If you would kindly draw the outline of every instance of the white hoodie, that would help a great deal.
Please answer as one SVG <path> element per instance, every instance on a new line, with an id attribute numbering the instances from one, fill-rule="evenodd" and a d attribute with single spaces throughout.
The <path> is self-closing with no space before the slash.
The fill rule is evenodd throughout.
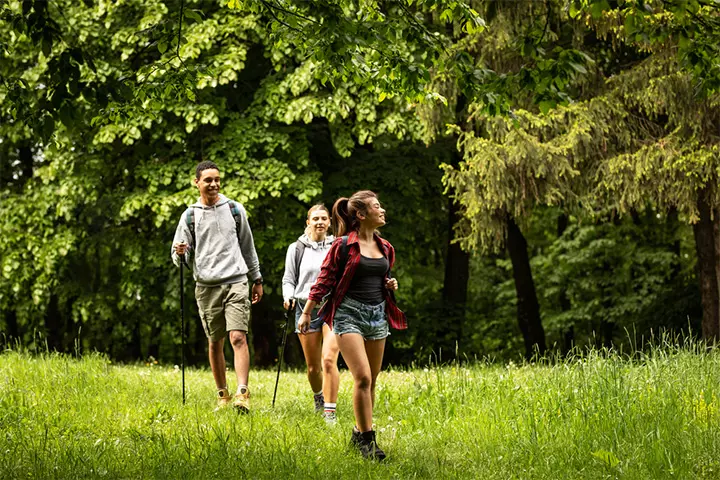
<path id="1" fill-rule="evenodd" d="M 327 235 L 325 239 L 321 242 L 314 242 L 304 233 L 298 240 L 289 246 L 286 254 L 285 269 L 282 284 L 283 297 L 286 302 L 293 298 L 303 301 L 307 300 L 311 288 L 320 273 L 321 266 L 334 240 L 333 235 Z M 296 245 L 298 241 L 305 246 L 305 250 L 303 254 L 299 272 L 296 272 Z"/>
<path id="2" fill-rule="evenodd" d="M 178 224 L 173 241 L 173 245 L 185 242 L 190 247 L 186 256 L 186 261 L 192 257 L 194 279 L 199 286 L 212 286 L 237 283 L 245 280 L 249 276 L 253 281 L 261 277 L 257 255 L 251 230 L 248 223 L 245 209 L 240 203 L 236 202 L 240 212 L 240 232 L 236 232 L 236 223 L 227 197 L 221 194 L 217 202 L 211 206 L 203 205 L 200 200 L 191 206 L 194 210 L 194 228 L 197 245 L 193 244 L 192 236 L 184 213 Z M 173 262 L 179 266 L 180 259 L 172 248 L 171 253 Z"/>

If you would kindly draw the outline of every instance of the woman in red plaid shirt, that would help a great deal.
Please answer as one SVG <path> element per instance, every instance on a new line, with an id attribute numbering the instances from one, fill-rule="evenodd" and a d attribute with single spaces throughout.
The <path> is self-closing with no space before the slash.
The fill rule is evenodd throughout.
<path id="1" fill-rule="evenodd" d="M 397 281 L 389 275 L 395 260 L 395 252 L 391 244 L 379 236 L 377 229 L 385 224 L 385 212 L 373 191 L 358 191 L 349 198 L 339 198 L 333 207 L 332 218 L 333 228 L 337 236 L 322 265 L 320 275 L 311 289 L 307 302 L 300 317 L 298 327 L 302 332 L 309 327 L 311 319 L 310 315 L 316 304 L 328 297 L 319 314 L 334 331 L 343 357 L 354 379 L 353 402 L 356 425 L 353 429 L 351 441 L 365 457 L 380 460 L 385 459 L 385 454 L 377 444 L 375 433 L 372 429 L 372 415 L 377 377 L 381 368 L 386 338 L 389 334 L 389 326 L 398 329 L 408 328 L 405 314 L 396 307 L 394 292 L 398 287 Z"/>

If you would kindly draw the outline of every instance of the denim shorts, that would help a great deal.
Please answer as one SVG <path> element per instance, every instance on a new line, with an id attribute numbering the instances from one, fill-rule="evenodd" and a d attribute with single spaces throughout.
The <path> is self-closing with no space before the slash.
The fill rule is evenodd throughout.
<path id="1" fill-rule="evenodd" d="M 318 317 L 319 308 L 315 308 L 311 314 L 311 319 L 310 326 L 306 333 L 322 332 L 323 320 Z M 295 333 L 301 333 L 298 327 L 299 327 L 300 316 L 304 308 L 306 301 L 296 300 L 295 315 Z"/>
<path id="2" fill-rule="evenodd" d="M 336 335 L 342 335 L 348 333 L 356 333 L 362 335 L 365 340 L 378 340 L 383 339 L 390 335 L 389 328 L 385 312 L 385 301 L 377 305 L 368 305 L 346 296 L 336 310 L 333 321 L 333 330 Z"/>

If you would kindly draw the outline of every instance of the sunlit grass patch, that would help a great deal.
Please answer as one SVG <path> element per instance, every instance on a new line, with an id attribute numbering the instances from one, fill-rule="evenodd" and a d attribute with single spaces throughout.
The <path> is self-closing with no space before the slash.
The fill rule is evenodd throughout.
<path id="1" fill-rule="evenodd" d="M 649 354 L 626 358 L 609 352 L 594 352 L 565 361 L 530 365 L 460 364 L 430 368 L 392 369 L 381 374 L 377 391 L 375 421 L 379 441 L 390 457 L 382 465 L 366 461 L 348 447 L 352 417 L 350 372 L 342 371 L 338 406 L 339 424 L 329 428 L 313 411 L 312 396 L 304 372 L 282 372 L 275 409 L 271 407 L 275 371 L 251 371 L 252 414 L 240 417 L 231 409 L 216 412 L 211 372 L 200 368 L 186 370 L 187 404 L 182 405 L 179 369 L 151 364 L 129 366 L 115 365 L 101 355 L 86 355 L 79 359 L 54 354 L 36 355 L 7 351 L 0 358 L 0 478 L 504 478 L 717 478 L 720 473 L 720 417 L 718 413 L 718 354 L 697 349 L 655 349 Z"/>

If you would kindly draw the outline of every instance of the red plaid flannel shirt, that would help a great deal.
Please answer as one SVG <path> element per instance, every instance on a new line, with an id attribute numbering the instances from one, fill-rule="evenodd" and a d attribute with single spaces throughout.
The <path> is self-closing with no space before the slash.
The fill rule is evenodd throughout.
<path id="1" fill-rule="evenodd" d="M 328 294 L 332 293 L 320 310 L 319 314 L 331 328 L 335 313 L 347 293 L 361 257 L 357 231 L 353 231 L 348 234 L 348 254 L 346 266 L 341 278 L 337 283 L 337 273 L 340 261 L 342 237 L 336 238 L 323 262 L 319 276 L 310 291 L 308 299 L 320 303 Z M 393 292 L 385 288 L 383 292 L 385 303 L 385 309 L 389 324 L 393 329 L 407 329 L 406 315 L 397 307 Z M 374 238 L 392 268 L 395 261 L 395 254 L 393 246 L 387 241 L 375 234 Z"/>

